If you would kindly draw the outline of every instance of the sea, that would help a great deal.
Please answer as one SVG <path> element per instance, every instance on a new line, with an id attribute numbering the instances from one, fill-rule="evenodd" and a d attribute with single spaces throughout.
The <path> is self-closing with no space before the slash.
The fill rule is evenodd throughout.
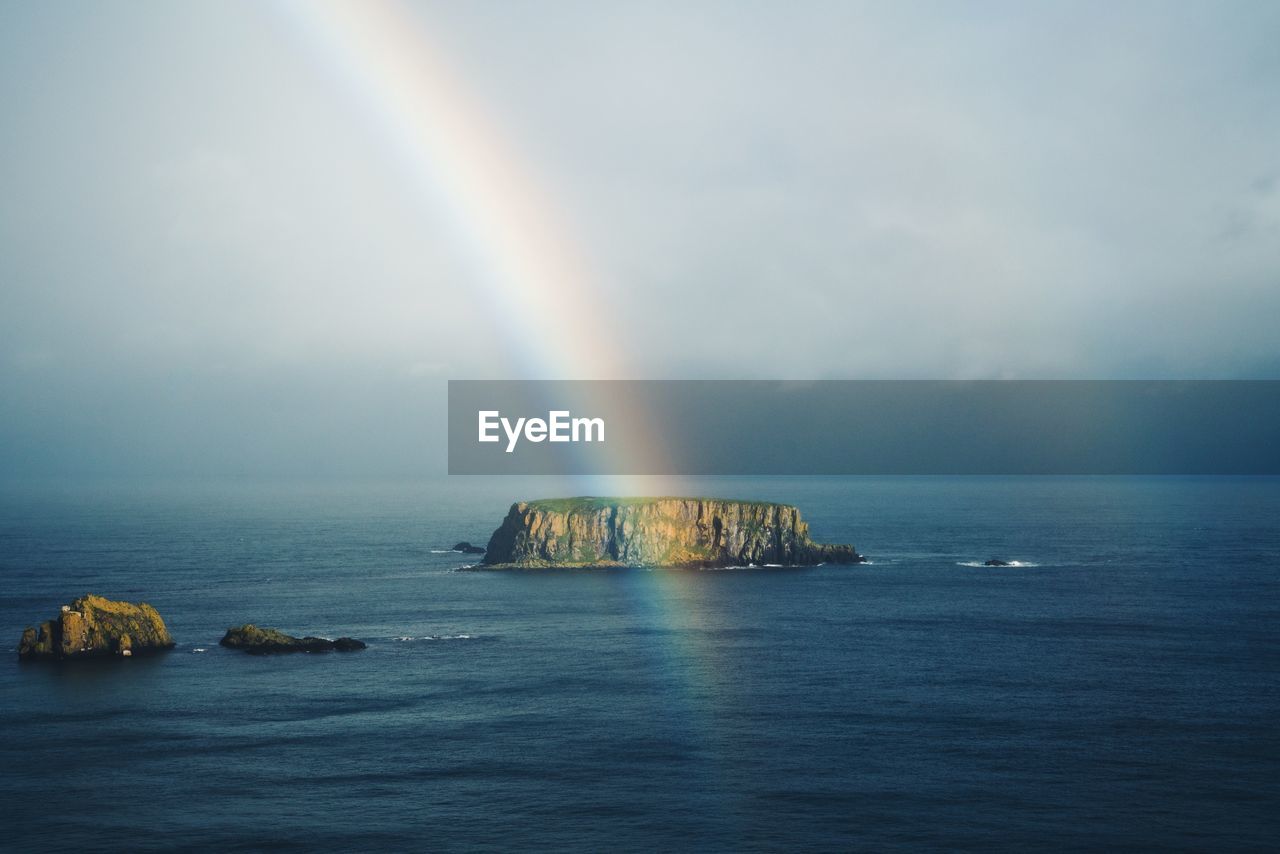
<path id="1" fill-rule="evenodd" d="M 513 501 L 570 494 L 556 479 L 442 478 L 403 482 L 214 480 L 7 483 L 0 492 L 0 847 L 6 851 L 1003 851 L 1050 850 L 1275 851 L 1280 844 L 1280 478 L 1194 477 L 983 477 L 712 478 L 681 481 L 679 493 L 797 504 L 820 542 L 854 543 L 870 564 L 787 569 L 463 572 L 476 558 L 449 550 L 460 539 L 484 544 Z M 19 663 L 18 636 L 86 592 L 155 605 L 178 643 L 165 655 L 85 662 Z M 363 652 L 252 657 L 217 645 L 226 628 L 249 621 L 300 635 L 356 636 L 369 644 Z M 992 556 L 1017 565 L 983 567 Z"/>

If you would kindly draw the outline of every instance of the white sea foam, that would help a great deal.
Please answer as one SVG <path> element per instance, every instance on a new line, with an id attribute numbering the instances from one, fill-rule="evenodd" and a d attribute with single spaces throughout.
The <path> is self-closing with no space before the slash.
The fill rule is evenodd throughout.
<path id="1" fill-rule="evenodd" d="M 766 568 L 779 568 L 796 569 L 807 568 L 808 565 L 766 564 L 759 565 L 752 563 L 745 565 L 732 565 L 700 567 L 697 571 L 735 571 Z M 812 566 L 822 566 L 826 564 L 820 563 Z"/>
<path id="2" fill-rule="evenodd" d="M 194 648 L 190 651 L 194 654 L 195 653 L 203 653 L 207 651 L 207 649 L 205 648 Z"/>
<path id="3" fill-rule="evenodd" d="M 1014 560 L 1008 561 L 1006 566 L 989 566 L 981 561 L 970 561 L 956 562 L 958 566 L 993 569 L 1008 568 L 1029 568 L 1041 566 L 1038 563 Z"/>

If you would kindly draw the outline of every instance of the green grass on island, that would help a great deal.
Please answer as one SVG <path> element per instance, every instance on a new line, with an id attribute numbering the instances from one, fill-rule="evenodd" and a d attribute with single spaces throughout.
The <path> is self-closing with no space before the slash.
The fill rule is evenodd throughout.
<path id="1" fill-rule="evenodd" d="M 636 496 L 610 497 L 578 496 L 580 497 L 540 499 L 524 502 L 531 508 L 549 512 L 566 513 L 577 511 L 596 511 L 616 506 L 633 506 L 649 504 L 665 501 L 678 501 L 711 502 L 757 506 L 778 506 L 779 502 L 691 496 L 660 496 L 656 497 Z"/>

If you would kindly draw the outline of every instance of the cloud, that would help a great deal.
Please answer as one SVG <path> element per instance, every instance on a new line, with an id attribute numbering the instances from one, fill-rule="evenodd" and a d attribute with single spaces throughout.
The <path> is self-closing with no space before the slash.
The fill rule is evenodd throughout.
<path id="1" fill-rule="evenodd" d="M 1225 377 L 1274 375 L 1280 344 L 1264 319 L 1280 314 L 1279 72 L 1270 35 L 1280 29 L 1280 9 L 1264 4 L 1217 6 L 1082 3 L 1064 7 L 1012 3 L 560 4 L 421 4 L 413 6 L 476 107 L 523 155 L 569 218 L 575 248 L 596 272 L 604 324 L 639 377 Z M 115 392 L 169 422 L 220 405 L 253 417 L 272 395 L 235 396 L 238 384 L 270 381 L 367 406 L 364 387 L 417 378 L 524 376 L 531 366 L 495 336 L 493 297 L 480 287 L 474 252 L 456 246 L 457 207 L 416 190 L 357 91 L 335 84 L 334 68 L 291 23 L 250 2 L 145 11 L 115 6 L 77 17 L 49 8 L 8 6 L 0 15 L 0 103 L 6 114 L 0 170 L 0 383 L 25 449 L 88 388 Z M 171 409 L 173 382 L 187 389 L 187 409 Z"/>

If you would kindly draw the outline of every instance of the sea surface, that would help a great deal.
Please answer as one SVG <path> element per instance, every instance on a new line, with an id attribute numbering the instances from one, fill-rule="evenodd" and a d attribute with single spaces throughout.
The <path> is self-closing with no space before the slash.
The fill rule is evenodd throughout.
<path id="1" fill-rule="evenodd" d="M 407 483 L 255 482 L 8 484 L 0 498 L 0 849 L 16 851 L 130 850 L 707 851 L 1081 850 L 1090 848 L 1274 851 L 1280 841 L 1280 480 L 1272 478 L 720 478 L 685 482 L 684 493 L 797 503 L 820 541 L 856 543 L 871 565 L 780 570 L 458 573 L 473 558 L 446 551 L 458 539 L 484 542 L 514 500 L 567 494 L 553 480 L 443 479 Z M 167 655 L 60 665 L 17 662 L 18 635 L 86 591 L 156 605 L 179 644 Z M 217 646 L 226 627 L 247 621 L 305 634 L 358 636 L 370 645 L 361 653 L 254 657 Z M 1024 563 L 1007 569 L 976 566 L 992 555 Z"/>

